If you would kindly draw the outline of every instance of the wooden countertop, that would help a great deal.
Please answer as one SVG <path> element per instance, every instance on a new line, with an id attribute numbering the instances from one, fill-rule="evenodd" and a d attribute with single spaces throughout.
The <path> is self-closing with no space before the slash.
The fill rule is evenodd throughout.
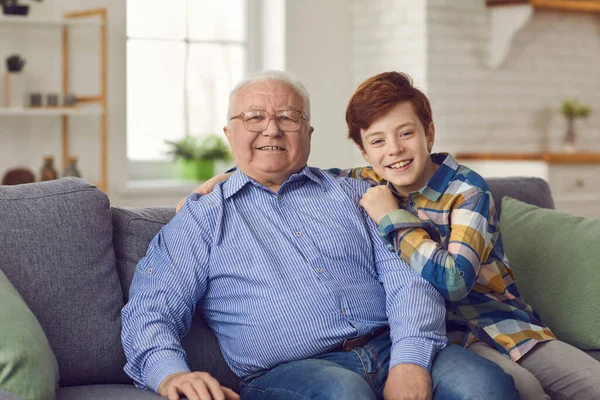
<path id="1" fill-rule="evenodd" d="M 459 161 L 464 160 L 483 161 L 487 160 L 498 161 L 542 161 L 553 164 L 600 164 L 600 153 L 596 152 L 579 152 L 575 153 L 557 152 L 543 152 L 539 153 L 457 153 L 453 155 Z"/>

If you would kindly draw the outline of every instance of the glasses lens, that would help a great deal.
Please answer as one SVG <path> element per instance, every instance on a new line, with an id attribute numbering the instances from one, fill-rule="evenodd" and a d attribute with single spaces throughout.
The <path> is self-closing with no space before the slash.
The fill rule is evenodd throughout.
<path id="1" fill-rule="evenodd" d="M 269 114 L 263 110 L 251 110 L 243 113 L 242 116 L 243 124 L 247 130 L 255 132 L 263 132 L 267 127 L 270 120 Z M 283 131 L 289 132 L 298 130 L 302 119 L 302 113 L 294 110 L 284 110 L 278 112 L 275 116 L 277 127 Z"/>
<path id="2" fill-rule="evenodd" d="M 302 115 L 300 112 L 291 110 L 285 110 L 277 113 L 277 122 L 280 129 L 284 131 L 293 131 L 297 130 L 301 121 Z"/>
<path id="3" fill-rule="evenodd" d="M 263 131 L 266 127 L 268 123 L 268 112 L 261 110 L 252 110 L 244 113 L 242 117 L 244 124 L 247 130 L 259 132 Z"/>

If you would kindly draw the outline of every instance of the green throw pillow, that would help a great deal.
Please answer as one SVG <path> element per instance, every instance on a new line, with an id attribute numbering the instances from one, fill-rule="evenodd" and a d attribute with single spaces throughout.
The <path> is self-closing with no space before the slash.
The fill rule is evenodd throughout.
<path id="1" fill-rule="evenodd" d="M 600 349 L 600 320 L 598 312 L 600 305 L 600 220 L 575 216 L 554 210 L 539 208 L 509 197 L 504 197 L 502 201 L 500 224 L 505 251 L 515 275 L 517 286 L 522 296 L 541 316 L 544 323 L 549 326 L 558 338 L 582 349 Z"/>
<path id="2" fill-rule="evenodd" d="M 51 400 L 55 398 L 55 391 L 58 381 L 58 365 L 41 326 L 36 318 L 4 273 L 0 269 L 0 390 L 16 395 L 26 400 Z"/>

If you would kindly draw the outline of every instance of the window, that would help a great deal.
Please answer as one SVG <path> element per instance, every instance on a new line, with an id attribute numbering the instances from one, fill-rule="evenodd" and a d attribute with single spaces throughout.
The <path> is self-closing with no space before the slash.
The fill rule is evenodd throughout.
<path id="1" fill-rule="evenodd" d="M 225 124 L 229 93 L 233 87 L 247 72 L 248 37 L 247 30 L 248 0 L 229 0 L 225 1 L 205 0 L 127 0 L 127 158 L 131 161 L 163 161 L 167 159 L 165 140 L 176 140 L 188 135 L 200 136 L 209 133 L 222 133 L 222 128 Z"/>

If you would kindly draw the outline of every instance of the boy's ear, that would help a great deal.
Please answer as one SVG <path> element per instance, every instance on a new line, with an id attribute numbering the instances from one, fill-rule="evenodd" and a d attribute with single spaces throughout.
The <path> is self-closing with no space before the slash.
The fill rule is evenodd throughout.
<path id="1" fill-rule="evenodd" d="M 363 158 L 370 166 L 371 164 L 371 163 L 370 159 L 368 155 L 365 151 L 362 146 L 357 144 L 357 146 L 359 150 L 360 151 Z"/>
<path id="2" fill-rule="evenodd" d="M 435 127 L 433 122 L 431 122 L 428 127 L 426 135 L 427 145 L 427 146 L 429 153 L 431 153 L 435 140 Z"/>

